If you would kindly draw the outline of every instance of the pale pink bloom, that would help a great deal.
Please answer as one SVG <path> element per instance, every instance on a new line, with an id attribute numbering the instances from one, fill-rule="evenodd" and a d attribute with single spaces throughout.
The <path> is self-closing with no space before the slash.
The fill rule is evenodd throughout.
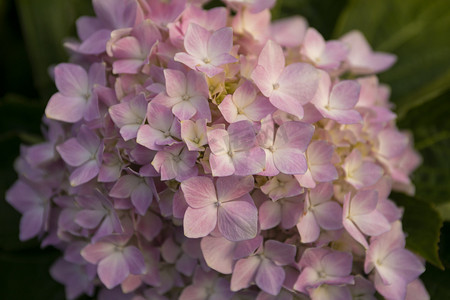
<path id="1" fill-rule="evenodd" d="M 50 119 L 71 123 L 75 123 L 83 119 L 90 121 L 99 118 L 98 96 L 95 89 L 97 85 L 106 85 L 105 70 L 105 65 L 97 63 L 91 65 L 88 72 L 80 66 L 74 64 L 64 63 L 56 66 L 54 70 L 55 74 L 55 82 L 59 92 L 53 95 L 50 99 L 45 110 L 46 116 Z"/>
<path id="2" fill-rule="evenodd" d="M 327 230 L 336 230 L 342 228 L 342 208 L 339 203 L 331 199 L 333 194 L 333 185 L 330 183 L 322 183 L 317 185 L 314 189 L 309 190 L 305 198 L 303 213 L 297 226 L 301 239 L 302 243 L 310 243 L 316 241 L 319 236 L 321 228 Z"/>
<path id="3" fill-rule="evenodd" d="M 294 286 L 294 289 L 304 293 L 307 293 L 309 289 L 313 289 L 318 287 L 323 284 L 334 285 L 354 284 L 354 277 L 350 274 L 352 270 L 352 253 L 335 251 L 328 248 L 307 248 L 303 253 L 298 266 L 301 268 L 301 272 Z"/>
<path id="4" fill-rule="evenodd" d="M 361 152 L 355 148 L 345 159 L 344 163 L 342 165 L 346 175 L 345 180 L 355 187 L 357 189 L 370 186 L 376 183 L 382 176 L 384 172 L 382 168 L 377 164 L 373 162 L 368 158 L 363 158 Z"/>
<path id="5" fill-rule="evenodd" d="M 309 64 L 303 63 L 294 63 L 285 67 L 285 56 L 281 47 L 273 41 L 269 40 L 264 47 L 259 56 L 258 61 L 258 65 L 253 72 L 251 77 L 264 96 L 269 97 L 270 102 L 276 107 L 281 110 L 292 114 L 302 119 L 304 112 L 302 106 L 310 101 L 314 95 L 317 89 L 319 76 L 317 70 Z"/>
<path id="6" fill-rule="evenodd" d="M 127 101 L 125 100 L 118 104 L 114 105 L 109 108 L 109 113 L 113 121 L 118 128 L 120 128 L 120 133 L 122 137 L 125 141 L 136 138 L 139 127 L 142 125 L 146 117 L 146 113 L 148 104 L 145 98 L 144 94 L 140 94 L 135 97 Z"/>
<path id="7" fill-rule="evenodd" d="M 257 210 L 249 193 L 253 188 L 253 177 L 249 176 L 242 178 L 243 177 L 229 176 L 231 177 L 218 178 L 215 184 L 209 177 L 193 177 L 182 182 L 181 187 L 186 201 L 189 206 L 185 213 L 183 223 L 184 233 L 187 237 L 194 238 L 203 237 L 209 234 L 217 227 L 221 234 L 226 238 L 232 241 L 237 241 L 250 239 L 255 237 L 257 232 Z"/>
<path id="8" fill-rule="evenodd" d="M 201 8 L 196 6 L 190 5 L 185 10 L 182 15 L 181 20 L 177 23 L 172 23 L 168 25 L 169 30 L 169 34 L 171 42 L 179 48 L 183 47 L 183 40 L 188 28 L 189 24 L 194 23 L 210 31 L 216 31 L 226 26 L 227 20 L 227 12 L 226 8 L 222 7 L 216 7 L 209 10 L 205 10 Z"/>
<path id="9" fill-rule="evenodd" d="M 96 133 L 89 129 L 86 125 L 82 125 L 76 137 L 71 138 L 56 147 L 58 152 L 67 164 L 75 168 L 71 173 L 69 178 L 71 186 L 77 186 L 85 183 L 97 176 L 100 170 L 104 145 Z"/>
<path id="10" fill-rule="evenodd" d="M 417 279 L 419 275 L 425 271 L 425 269 L 419 258 L 409 251 L 405 249 L 405 237 L 401 227 L 400 221 L 396 221 L 391 225 L 391 230 L 378 236 L 371 238 L 369 249 L 367 250 L 364 268 L 365 272 L 368 273 L 374 270 L 374 280 L 375 286 L 378 292 L 388 299 L 405 299 L 407 287 L 409 283 Z"/>
<path id="11" fill-rule="evenodd" d="M 316 186 L 316 182 L 327 182 L 332 181 L 338 178 L 338 174 L 336 169 L 332 162 L 332 157 L 334 152 L 333 145 L 325 141 L 318 140 L 310 143 L 306 152 L 306 157 L 307 161 L 308 169 L 305 174 L 301 175 L 295 175 L 295 177 L 298 181 L 302 187 L 309 188 L 313 188 Z"/>
<path id="12" fill-rule="evenodd" d="M 149 124 L 145 124 L 140 127 L 137 133 L 136 142 L 152 150 L 161 150 L 166 145 L 176 144 L 178 139 L 181 139 L 181 129 L 179 120 L 175 118 L 170 109 L 163 105 L 150 102 L 147 109 L 147 120 Z"/>
<path id="13" fill-rule="evenodd" d="M 280 173 L 267 181 L 264 185 L 260 187 L 261 191 L 269 196 L 273 201 L 277 201 L 279 199 L 289 197 L 293 197 L 303 193 L 303 188 L 299 185 L 297 181 L 292 175 L 288 175 Z"/>
<path id="14" fill-rule="evenodd" d="M 230 63 L 237 62 L 236 58 L 229 54 L 232 48 L 233 43 L 232 38 L 232 29 L 228 27 L 221 28 L 213 33 L 202 27 L 192 22 L 188 27 L 184 41 L 184 46 L 187 52 L 180 52 L 175 54 L 174 59 L 186 65 L 192 69 L 205 73 L 208 77 L 212 77 L 224 71 L 220 66 Z"/>
<path id="15" fill-rule="evenodd" d="M 259 207 L 259 220 L 260 226 L 262 230 L 266 230 L 274 227 L 280 224 L 282 228 L 289 229 L 293 227 L 298 223 L 299 219 L 303 212 L 304 202 L 304 195 L 297 196 L 288 198 L 283 198 L 276 201 L 267 200 L 262 203 Z"/>
<path id="16" fill-rule="evenodd" d="M 208 141 L 211 152 L 209 159 L 213 176 L 223 176 L 236 175 L 243 176 L 260 173 L 264 168 L 265 156 L 264 150 L 256 145 L 256 139 L 254 129 L 252 123 L 244 120 L 230 124 L 228 130 L 220 129 L 214 129 L 208 132 Z"/>
<path id="17" fill-rule="evenodd" d="M 347 56 L 348 49 L 344 43 L 337 41 L 332 40 L 326 42 L 320 33 L 314 28 L 310 27 L 307 31 L 302 43 L 300 53 L 304 56 L 316 66 L 321 69 L 326 70 L 331 70 L 336 69 L 340 66 L 341 62 L 345 60 Z"/>
<path id="18" fill-rule="evenodd" d="M 304 174 L 308 168 L 304 152 L 305 152 L 314 132 L 314 128 L 312 125 L 297 121 L 287 121 L 280 125 L 275 134 L 274 124 L 271 116 L 269 115 L 261 120 L 261 129 L 257 137 L 258 144 L 265 151 L 266 159 L 265 169 L 260 175 L 271 176 L 277 175 L 280 172 L 287 174 Z"/>
<path id="19" fill-rule="evenodd" d="M 397 59 L 395 55 L 382 52 L 374 52 L 361 32 L 354 30 L 341 37 L 340 40 L 346 44 L 350 49 L 347 59 L 351 72 L 358 74 L 369 74 L 381 72 L 391 67 Z"/>
<path id="20" fill-rule="evenodd" d="M 254 282 L 262 290 L 271 295 L 275 295 L 279 294 L 282 285 L 285 279 L 285 273 L 283 266 L 294 263 L 296 250 L 295 246 L 277 241 L 273 240 L 269 240 L 265 242 L 264 247 L 260 247 L 256 254 L 247 258 L 240 259 L 234 267 L 232 276 L 230 290 L 235 291 L 249 287 Z"/>
<path id="21" fill-rule="evenodd" d="M 50 188 L 46 186 L 39 186 L 19 179 L 6 193 L 6 201 L 22 214 L 20 222 L 20 233 L 19 237 L 21 241 L 27 240 L 40 234 L 47 230 L 49 225 L 50 203 L 50 198 L 52 194 Z"/>
<path id="22" fill-rule="evenodd" d="M 152 103 L 162 105 L 171 108 L 173 114 L 180 120 L 187 120 L 194 117 L 197 119 L 206 119 L 209 123 L 211 120 L 211 114 L 208 103 L 208 85 L 204 76 L 200 73 L 193 70 L 189 71 L 186 75 L 182 72 L 177 70 L 167 69 L 164 72 L 166 87 L 166 92 L 158 94 L 152 101 Z"/>
<path id="23" fill-rule="evenodd" d="M 367 249 L 369 246 L 366 239 L 363 234 L 370 236 L 376 236 L 381 234 L 390 230 L 390 225 L 387 219 L 376 209 L 378 201 L 378 193 L 373 190 L 368 190 L 364 191 L 360 191 L 351 198 L 351 193 L 346 194 L 343 205 L 343 214 L 342 219 L 344 227 L 350 235 Z"/>
<path id="24" fill-rule="evenodd" d="M 243 120 L 258 122 L 269 114 L 272 114 L 275 110 L 267 98 L 261 95 L 257 95 L 257 92 L 251 82 L 245 81 L 242 85 L 237 88 L 233 95 L 228 94 L 223 100 L 218 107 L 227 122 L 231 123 Z"/>
<path id="25" fill-rule="evenodd" d="M 121 29 L 111 32 L 111 39 L 108 43 L 107 50 L 108 55 L 114 59 L 112 65 L 114 74 L 124 73 L 129 74 L 136 74 L 140 72 L 143 66 L 149 63 L 150 57 L 153 49 L 157 42 L 161 40 L 161 35 L 157 27 L 149 20 L 145 20 L 140 25 L 133 27 L 131 30 L 127 29 Z"/>
<path id="26" fill-rule="evenodd" d="M 282 46 L 287 47 L 296 47 L 300 46 L 303 40 L 306 33 L 307 27 L 307 22 L 304 17 L 296 16 L 275 20 L 271 25 L 271 38 L 277 43 Z"/>
<path id="27" fill-rule="evenodd" d="M 190 177 L 197 175 L 198 169 L 195 165 L 198 154 L 197 152 L 188 151 L 187 147 L 183 143 L 180 143 L 164 147 L 164 149 L 158 152 L 155 156 L 151 164 L 152 164 L 159 174 L 160 172 L 161 180 L 166 180 L 175 179 L 180 182 Z"/>
<path id="28" fill-rule="evenodd" d="M 263 238 L 259 235 L 252 239 L 235 242 L 230 241 L 222 236 L 217 236 L 209 235 L 201 239 L 201 247 L 202 253 L 208 266 L 218 272 L 225 274 L 231 274 L 235 261 L 239 259 L 250 255 L 262 245 Z"/>
<path id="29" fill-rule="evenodd" d="M 248 8 L 251 13 L 255 14 L 262 11 L 266 9 L 270 9 L 275 4 L 276 0 L 226 0 L 224 1 L 232 7 L 233 7 L 237 10 L 241 10 L 243 7 Z"/>
<path id="30" fill-rule="evenodd" d="M 344 80 L 335 84 L 332 87 L 330 76 L 325 71 L 320 71 L 321 76 L 318 90 L 311 101 L 323 116 L 336 121 L 341 124 L 353 124 L 362 122 L 362 118 L 359 112 L 354 109 L 355 106 L 359 98 L 360 86 L 355 80 Z"/>
<path id="31" fill-rule="evenodd" d="M 109 289 L 111 289 L 123 282 L 129 274 L 134 274 L 138 275 L 146 272 L 145 260 L 140 250 L 136 246 L 128 245 L 129 237 L 121 236 L 116 236 L 107 238 L 94 244 L 89 244 L 81 251 L 81 255 L 89 262 L 97 265 L 97 269 L 98 275 L 102 283 Z"/>

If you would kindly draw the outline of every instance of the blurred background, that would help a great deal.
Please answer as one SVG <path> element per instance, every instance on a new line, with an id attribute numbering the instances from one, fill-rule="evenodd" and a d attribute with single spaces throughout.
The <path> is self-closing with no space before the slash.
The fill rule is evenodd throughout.
<path id="1" fill-rule="evenodd" d="M 407 234 L 407 247 L 427 259 L 427 270 L 422 277 L 432 299 L 450 299 L 450 194 L 450 1 L 444 0 L 278 0 L 273 10 L 273 17 L 278 18 L 300 14 L 327 39 L 336 38 L 353 29 L 362 31 L 374 49 L 394 53 L 399 59 L 392 69 L 380 75 L 380 81 L 390 85 L 399 128 L 410 130 L 414 136 L 416 148 L 423 156 L 423 165 L 412 175 L 417 190 L 414 198 L 399 194 L 390 195 L 392 199 L 405 208 L 404 229 Z M 68 57 L 62 45 L 65 38 L 75 37 L 75 20 L 82 15 L 93 15 L 90 0 L 0 0 L 0 211 L 0 299 L 12 300 L 31 299 L 64 299 L 63 287 L 51 279 L 47 270 L 60 252 L 50 248 L 41 249 L 37 238 L 23 243 L 18 240 L 20 215 L 3 200 L 5 192 L 17 178 L 13 168 L 14 160 L 19 154 L 21 144 L 31 144 L 41 141 L 40 126 L 46 103 L 56 89 L 48 73 L 49 66 L 66 61 Z M 210 6 L 218 5 L 219 1 L 213 1 Z"/>

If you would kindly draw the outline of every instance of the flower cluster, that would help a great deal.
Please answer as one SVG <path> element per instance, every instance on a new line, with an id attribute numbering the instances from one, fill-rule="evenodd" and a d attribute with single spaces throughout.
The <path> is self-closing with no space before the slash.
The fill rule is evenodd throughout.
<path id="1" fill-rule="evenodd" d="M 420 158 L 413 150 L 411 137 L 397 129 L 389 98 L 389 87 L 379 83 L 375 74 L 388 69 L 395 61 L 395 55 L 373 51 L 361 33 L 354 31 L 328 42 L 300 16 L 271 22 L 270 9 L 276 0 L 225 0 L 226 7 L 203 9 L 204 0 L 93 0 L 96 17 L 81 17 L 77 22 L 79 40 L 65 43 L 71 54 L 71 63 L 58 64 L 53 71 L 58 92 L 51 97 L 45 111 L 45 143 L 22 147 L 16 167 L 20 177 L 7 193 L 7 201 L 23 214 L 20 225 L 20 240 L 40 237 L 43 246 L 53 245 L 64 253 L 49 270 L 54 278 L 65 285 L 68 300 L 98 292 L 99 299 L 236 299 L 281 300 L 302 299 L 325 300 L 375 299 L 376 291 L 387 299 L 427 299 L 428 295 L 418 277 L 424 270 L 424 261 L 406 249 L 401 223 L 402 211 L 388 197 L 392 189 L 414 193 L 409 174 L 420 164 Z"/>

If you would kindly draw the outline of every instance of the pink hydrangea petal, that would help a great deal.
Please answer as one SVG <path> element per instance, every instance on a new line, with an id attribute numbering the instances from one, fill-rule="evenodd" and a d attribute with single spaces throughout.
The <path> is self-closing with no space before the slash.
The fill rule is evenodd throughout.
<path id="1" fill-rule="evenodd" d="M 55 73 L 55 82 L 58 89 L 64 96 L 73 97 L 85 96 L 88 91 L 88 78 L 87 73 L 85 69 L 78 65 L 66 63 L 63 63 L 56 66 L 54 71 Z"/>
<path id="2" fill-rule="evenodd" d="M 194 208 L 201 208 L 209 205 L 217 201 L 216 193 L 214 185 L 211 179 L 207 177 L 191 177 L 181 183 L 181 189 L 188 205 Z"/>
<path id="3" fill-rule="evenodd" d="M 84 40 L 83 41 L 78 49 L 78 51 L 84 54 L 99 54 L 105 52 L 106 47 L 107 43 L 111 37 L 111 30 L 106 29 L 102 29 L 97 31 Z"/>
<path id="4" fill-rule="evenodd" d="M 318 85 L 319 73 L 312 65 L 304 63 L 295 63 L 289 65 L 285 68 L 280 76 L 278 81 L 279 85 L 279 91 L 284 94 L 289 96 L 296 100 L 298 104 L 303 105 L 307 103 L 312 99 L 316 92 Z M 290 113 L 292 112 L 286 111 Z"/>
<path id="5" fill-rule="evenodd" d="M 269 76 L 270 80 L 272 84 L 277 82 L 279 77 L 283 71 L 285 64 L 285 57 L 281 47 L 276 43 L 270 40 L 269 40 L 264 47 L 261 52 L 258 58 L 258 65 L 262 66 Z"/>
<path id="6" fill-rule="evenodd" d="M 202 239 L 201 243 L 201 247 L 203 255 L 208 266 L 217 271 L 224 274 L 231 274 L 234 260 L 234 255 L 235 243 L 228 240 L 222 237 L 217 237 L 207 236 Z"/>
<path id="7" fill-rule="evenodd" d="M 279 44 L 283 46 L 290 47 L 295 47 L 300 46 L 304 38 L 305 32 L 306 34 L 307 24 L 306 20 L 302 17 L 298 16 L 294 16 L 292 17 L 276 20 L 271 24 L 271 34 L 274 40 Z"/>
<path id="8" fill-rule="evenodd" d="M 177 118 L 181 120 L 188 120 L 192 118 L 195 115 L 196 111 L 195 107 L 188 101 L 181 101 L 173 106 L 172 111 Z"/>
<path id="9" fill-rule="evenodd" d="M 130 273 L 135 275 L 144 274 L 146 270 L 146 267 L 144 257 L 139 249 L 134 246 L 127 246 L 123 251 L 123 256 L 128 266 Z"/>
<path id="10" fill-rule="evenodd" d="M 216 206 L 213 204 L 200 208 L 196 209 L 189 207 L 186 210 L 183 221 L 184 233 L 186 237 L 192 238 L 196 238 L 203 237 L 207 235 L 213 231 L 216 226 L 218 218 L 218 214 Z"/>
<path id="11" fill-rule="evenodd" d="M 286 148 L 282 149 L 278 149 L 273 155 L 274 164 L 279 171 L 285 174 L 304 174 L 308 168 L 305 156 L 300 150 L 292 148 Z"/>
<path id="12" fill-rule="evenodd" d="M 80 185 L 89 181 L 98 175 L 100 168 L 96 160 L 92 160 L 75 169 L 71 174 L 69 178 L 71 186 L 76 186 Z"/>
<path id="13" fill-rule="evenodd" d="M 320 58 L 325 49 L 325 41 L 321 34 L 315 29 L 311 27 L 306 31 L 306 33 L 302 44 L 302 48 L 301 53 L 305 55 L 314 62 L 315 62 L 315 60 Z"/>
<path id="14" fill-rule="evenodd" d="M 211 36 L 210 32 L 204 28 L 194 23 L 191 23 L 188 28 L 185 36 L 184 43 L 185 48 L 188 53 L 193 56 L 200 59 L 207 58 L 208 56 L 208 41 Z"/>
<path id="15" fill-rule="evenodd" d="M 90 159 L 91 155 L 77 140 L 76 138 L 72 138 L 57 146 L 56 148 L 58 152 L 61 156 L 65 162 L 71 166 L 77 167 L 88 161 Z"/>
<path id="16" fill-rule="evenodd" d="M 103 284 L 108 288 L 111 289 L 120 284 L 129 274 L 129 268 L 127 263 L 122 253 L 116 252 L 101 260 L 98 266 L 98 275 Z"/>
<path id="17" fill-rule="evenodd" d="M 238 109 L 235 104 L 234 104 L 232 99 L 232 95 L 227 95 L 223 100 L 218 107 L 226 121 L 230 123 L 234 122 L 236 119 L 238 115 Z"/>
<path id="18" fill-rule="evenodd" d="M 332 89 L 330 94 L 329 105 L 331 109 L 346 110 L 353 109 L 357 102 L 359 98 L 360 90 L 360 86 L 358 82 L 353 80 L 344 80 L 334 85 Z"/>
<path id="19" fill-rule="evenodd" d="M 218 178 L 216 183 L 217 191 L 217 196 L 220 202 L 225 202 L 229 201 L 234 200 L 252 191 L 254 186 L 254 180 L 252 176 L 241 177 L 235 176 L 231 176 L 225 177 Z"/>
<path id="20" fill-rule="evenodd" d="M 86 99 L 80 96 L 65 96 L 60 93 L 55 93 L 50 99 L 46 107 L 45 112 L 46 116 L 50 119 L 53 119 L 70 123 L 75 123 L 82 119 L 86 110 L 87 104 Z"/>
<path id="21" fill-rule="evenodd" d="M 269 240 L 265 242 L 264 249 L 264 255 L 270 259 L 278 265 L 282 266 L 294 263 L 297 249 L 294 245 L 284 243 L 274 240 Z"/>
<path id="22" fill-rule="evenodd" d="M 342 208 L 337 202 L 333 201 L 329 201 L 319 205 L 314 209 L 314 213 L 317 221 L 320 226 L 324 229 L 329 230 L 336 230 L 342 228 L 342 221 L 340 217 L 342 214 Z"/>
<path id="23" fill-rule="evenodd" d="M 259 208 L 259 220 L 260 226 L 262 230 L 266 230 L 272 228 L 276 226 L 280 223 L 281 219 L 281 207 L 278 202 L 274 202 L 269 200 L 263 203 Z"/>
<path id="24" fill-rule="evenodd" d="M 213 176 L 218 177 L 229 176 L 235 174 L 235 169 L 233 161 L 229 155 L 227 154 L 219 155 L 211 154 L 209 158 L 209 161 L 211 165 L 211 168 Z"/>
<path id="25" fill-rule="evenodd" d="M 319 236 L 320 232 L 320 228 L 317 222 L 313 213 L 309 211 L 300 218 L 300 222 L 297 224 L 297 228 L 299 232 L 301 239 L 302 243 L 310 243 L 316 241 Z"/>
<path id="26" fill-rule="evenodd" d="M 218 208 L 218 212 L 217 214 L 219 231 L 224 235 L 224 237 L 232 241 L 238 241 L 250 239 L 255 237 L 257 233 L 257 208 L 253 205 L 246 201 L 229 201 L 221 204 Z"/>
<path id="27" fill-rule="evenodd" d="M 208 41 L 207 46 L 207 53 L 210 58 L 215 61 L 215 58 L 221 54 L 230 52 L 233 44 L 233 33 L 231 27 L 224 27 L 212 33 Z"/>
<path id="28" fill-rule="evenodd" d="M 265 164 L 265 154 L 264 150 L 258 147 L 254 147 L 247 151 L 235 152 L 232 158 L 235 168 L 235 174 L 241 176 L 245 176 L 259 173 L 263 171 Z"/>
<path id="29" fill-rule="evenodd" d="M 176 70 L 169 69 L 165 69 L 164 71 L 164 75 L 166 84 L 166 88 L 167 94 L 171 97 L 176 97 L 185 95 L 187 91 L 187 82 L 185 74 L 183 72 Z"/>
<path id="30" fill-rule="evenodd" d="M 314 127 L 311 125 L 306 123 L 293 121 L 283 123 L 278 129 L 275 139 L 274 147 L 279 148 L 295 148 L 303 152 L 305 152 L 311 139 L 314 132 Z"/>
<path id="31" fill-rule="evenodd" d="M 43 229 L 45 213 L 44 207 L 36 207 L 36 208 L 28 210 L 22 215 L 20 222 L 20 233 L 19 237 L 21 241 L 27 240 L 35 236 L 40 233 Z"/>
<path id="32" fill-rule="evenodd" d="M 260 265 L 256 274 L 255 281 L 259 288 L 268 293 L 272 295 L 278 295 L 280 291 L 283 282 L 285 278 L 285 273 L 282 267 L 276 265 L 271 261 L 267 259 L 263 259 Z"/>
<path id="33" fill-rule="evenodd" d="M 255 256 L 251 256 L 244 259 L 239 260 L 234 267 L 232 276 L 231 281 L 231 285 L 230 287 L 231 291 L 237 291 L 249 287 L 254 279 L 258 269 L 260 265 L 260 259 Z"/>
<path id="34" fill-rule="evenodd" d="M 103 242 L 99 242 L 99 243 L 92 244 L 88 244 L 87 246 L 82 249 L 81 254 L 84 259 L 89 262 L 93 264 L 96 264 L 101 260 L 113 253 L 115 248 L 115 245 L 110 243 Z"/>
<path id="35" fill-rule="evenodd" d="M 264 96 L 269 97 L 272 95 L 273 89 L 273 83 L 269 74 L 268 71 L 266 71 L 264 67 L 260 65 L 258 65 L 253 71 L 251 75 L 252 79 L 259 89 Z"/>
<path id="36" fill-rule="evenodd" d="M 192 69 L 196 69 L 196 65 L 197 66 L 204 64 L 204 62 L 199 58 L 193 56 L 189 54 L 182 52 L 178 53 L 176 53 L 174 57 L 174 60 L 182 63 L 186 65 Z"/>

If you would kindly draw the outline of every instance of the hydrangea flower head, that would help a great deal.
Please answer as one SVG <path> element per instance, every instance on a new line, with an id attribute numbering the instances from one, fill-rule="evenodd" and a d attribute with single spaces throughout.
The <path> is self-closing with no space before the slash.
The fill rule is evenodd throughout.
<path id="1" fill-rule="evenodd" d="M 20 239 L 41 238 L 43 246 L 51 245 L 64 252 L 51 268 L 51 276 L 66 286 L 67 299 L 97 294 L 99 299 L 156 300 L 169 299 L 231 299 L 286 300 L 299 299 L 328 300 L 375 299 L 375 291 L 389 299 L 408 299 L 416 293 L 426 300 L 428 296 L 418 276 L 424 271 L 424 263 L 405 247 L 405 238 L 401 225 L 402 210 L 387 198 L 395 187 L 411 192 L 415 189 L 408 177 L 420 162 L 409 135 L 397 129 L 386 90 L 379 82 L 376 74 L 390 67 L 396 56 L 372 50 L 361 33 L 353 31 L 335 41 L 327 41 L 300 16 L 270 22 L 270 10 L 276 0 L 225 0 L 226 8 L 203 9 L 204 0 L 92 0 L 96 17 L 81 17 L 77 23 L 79 42 L 66 43 L 78 63 L 61 63 L 55 69 L 56 92 L 47 103 L 44 134 L 47 141 L 31 146 L 23 146 L 16 164 L 19 179 L 7 192 L 7 201 L 21 213 Z"/>

